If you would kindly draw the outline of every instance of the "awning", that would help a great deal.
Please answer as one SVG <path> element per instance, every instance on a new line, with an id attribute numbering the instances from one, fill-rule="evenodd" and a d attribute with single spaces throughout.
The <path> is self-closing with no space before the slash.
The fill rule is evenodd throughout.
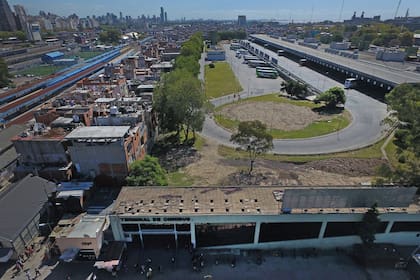
<path id="1" fill-rule="evenodd" d="M 119 265 L 119 260 L 113 260 L 111 261 L 99 261 L 95 262 L 94 267 L 98 269 L 104 269 L 110 272 L 112 272 L 113 268 Z"/>
<path id="2" fill-rule="evenodd" d="M 81 249 L 75 248 L 69 248 L 65 250 L 64 251 L 62 254 L 59 258 L 61 260 L 65 262 L 71 262 L 73 261 L 80 250 Z"/>
<path id="3" fill-rule="evenodd" d="M 9 261 L 13 254 L 13 249 L 9 248 L 1 248 L 0 251 L 0 263 L 5 263 Z"/>

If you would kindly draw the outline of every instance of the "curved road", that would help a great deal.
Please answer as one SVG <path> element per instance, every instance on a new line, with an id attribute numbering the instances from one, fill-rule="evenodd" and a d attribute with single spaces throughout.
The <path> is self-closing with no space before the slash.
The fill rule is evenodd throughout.
<path id="1" fill-rule="evenodd" d="M 383 119 L 387 116 L 387 111 L 386 104 L 380 102 L 355 90 L 346 90 L 347 101 L 345 107 L 352 114 L 353 120 L 351 124 L 344 129 L 334 133 L 318 137 L 302 139 L 296 139 L 274 140 L 274 147 L 271 153 L 282 154 L 296 155 L 311 154 L 323 154 L 351 150 L 361 148 L 372 144 L 379 140 L 383 135 L 385 128 L 381 123 Z M 242 59 L 234 58 L 234 52 L 226 49 L 227 59 L 241 84 L 244 89 L 239 95 L 243 98 L 278 92 L 280 88 L 281 80 L 261 79 L 256 77 L 254 68 L 250 68 L 246 64 L 242 64 Z M 343 85 L 325 76 L 306 67 L 301 67 L 296 63 L 283 57 L 279 57 L 274 53 L 268 50 L 264 49 L 265 52 L 278 59 L 280 65 L 318 89 L 322 91 L 335 86 L 341 86 Z M 217 125 L 209 115 L 205 120 L 202 135 L 216 140 L 221 144 L 234 147 L 234 145 L 229 141 L 231 133 L 223 128 Z M 216 107 L 233 101 L 234 95 L 230 95 L 210 100 Z M 264 47 L 257 46 L 261 49 Z"/>

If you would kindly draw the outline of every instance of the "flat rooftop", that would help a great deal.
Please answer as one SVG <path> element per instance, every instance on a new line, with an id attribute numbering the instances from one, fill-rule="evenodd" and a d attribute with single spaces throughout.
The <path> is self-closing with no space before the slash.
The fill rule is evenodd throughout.
<path id="1" fill-rule="evenodd" d="M 92 126 L 88 127 L 81 127 L 77 128 L 65 137 L 65 139 L 92 139 L 115 138 L 122 138 L 130 131 L 130 126 Z"/>
<path id="2" fill-rule="evenodd" d="M 338 188 L 328 187 L 317 188 L 275 187 L 123 187 L 117 199 L 113 211 L 116 215 L 133 217 L 140 216 L 173 215 L 177 216 L 194 215 L 277 215 L 283 213 L 284 204 L 289 204 L 284 201 L 285 194 L 294 199 L 294 190 L 308 190 L 307 197 L 313 196 L 313 190 L 328 191 L 329 198 L 321 191 L 320 200 L 329 200 L 325 207 L 314 207 L 313 203 L 308 203 L 306 208 L 301 205 L 297 208 L 290 209 L 290 213 L 296 214 L 303 213 L 366 213 L 368 207 L 354 204 L 358 207 L 349 207 L 345 204 L 340 203 L 343 199 L 343 195 L 348 195 L 339 192 L 344 188 L 357 193 L 349 196 L 349 203 L 355 203 L 351 200 L 358 194 L 370 193 L 374 190 L 386 189 L 382 188 L 359 187 L 342 187 Z M 381 213 L 394 212 L 420 213 L 420 208 L 418 201 L 414 201 L 414 194 L 403 202 L 394 204 L 400 206 L 405 203 L 405 207 L 395 207 L 377 208 Z M 398 187 L 390 188 L 393 192 L 398 191 Z"/>
<path id="3" fill-rule="evenodd" d="M 264 34 L 252 34 L 251 37 L 260 39 L 301 52 L 317 57 L 321 59 L 353 69 L 356 71 L 391 82 L 395 84 L 410 83 L 416 83 L 420 82 L 420 74 L 410 71 L 404 71 L 384 65 L 378 64 L 382 62 L 380 61 L 377 63 L 363 61 L 346 58 L 338 55 L 331 54 L 315 49 L 299 45 L 296 43 L 291 43 L 280 39 L 276 39 Z"/>

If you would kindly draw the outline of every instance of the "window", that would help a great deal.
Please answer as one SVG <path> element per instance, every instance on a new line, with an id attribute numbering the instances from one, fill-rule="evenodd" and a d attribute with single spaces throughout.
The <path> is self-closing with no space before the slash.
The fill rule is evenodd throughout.
<path id="1" fill-rule="evenodd" d="M 238 244 L 253 243 L 254 239 L 255 223 L 248 223 L 244 224 L 196 224 L 196 234 L 197 244 L 199 247 L 216 246 L 229 245 L 234 244 Z"/>
<path id="2" fill-rule="evenodd" d="M 321 226 L 322 222 L 304 222 L 300 223 L 262 223 L 260 230 L 259 242 L 269 242 L 290 240 L 309 239 L 314 238 L 318 238 L 319 233 Z"/>
<path id="3" fill-rule="evenodd" d="M 122 224 L 122 227 L 123 231 L 128 232 L 137 232 L 139 231 L 139 227 L 138 224 Z"/>
<path id="4" fill-rule="evenodd" d="M 361 222 L 328 222 L 324 236 L 325 237 L 332 237 L 343 236 L 358 235 Z M 377 233 L 384 233 L 387 225 L 389 223 L 385 222 L 381 222 L 379 227 L 378 228 Z"/>
<path id="5" fill-rule="evenodd" d="M 391 229 L 391 232 L 420 232 L 420 222 L 394 222 L 394 223 Z"/>

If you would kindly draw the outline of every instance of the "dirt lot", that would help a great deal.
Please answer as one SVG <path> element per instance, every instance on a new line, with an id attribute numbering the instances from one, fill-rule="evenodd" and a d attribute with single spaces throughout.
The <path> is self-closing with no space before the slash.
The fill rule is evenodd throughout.
<path id="1" fill-rule="evenodd" d="M 293 104 L 270 102 L 245 102 L 243 103 L 227 105 L 219 112 L 225 117 L 234 120 L 249 121 L 258 120 L 275 129 L 286 131 L 300 130 L 304 128 L 315 121 L 326 120 L 333 118 L 335 116 L 329 116 L 321 115 L 313 111 L 308 107 L 292 105 Z"/>
<path id="2" fill-rule="evenodd" d="M 218 154 L 218 144 L 212 140 L 206 139 L 206 144 L 200 152 L 201 156 L 199 160 L 187 166 L 183 171 L 189 176 L 195 178 L 194 185 L 200 186 L 235 185 L 241 184 L 254 185 L 288 185 L 303 186 L 326 185 L 351 185 L 369 182 L 372 180 L 376 169 L 383 161 L 376 159 L 352 159 L 343 158 L 318 161 L 305 164 L 297 164 L 266 160 L 257 159 L 252 177 L 247 176 L 249 161 L 244 159 L 226 159 Z"/>

